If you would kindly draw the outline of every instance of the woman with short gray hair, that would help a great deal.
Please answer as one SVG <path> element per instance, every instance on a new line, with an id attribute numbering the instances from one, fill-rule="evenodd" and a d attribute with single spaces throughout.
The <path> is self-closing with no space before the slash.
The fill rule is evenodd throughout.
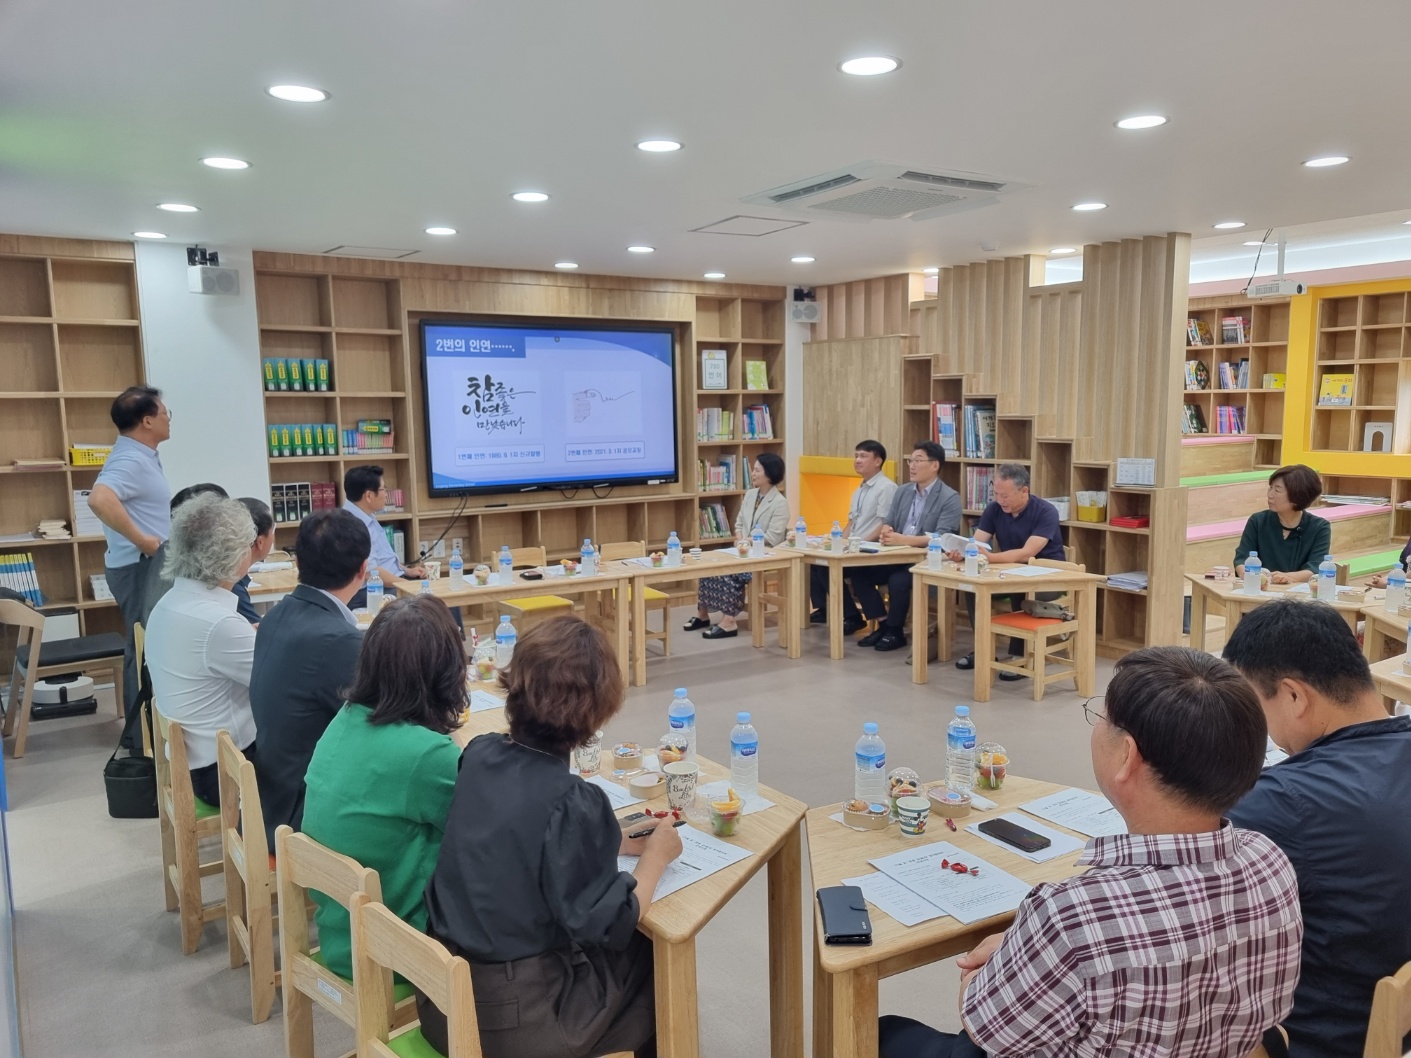
<path id="1" fill-rule="evenodd" d="M 251 562 L 256 529 L 246 507 L 238 501 L 204 493 L 179 506 L 173 517 L 164 574 L 175 582 L 153 609 L 147 626 L 145 650 L 157 709 L 165 718 L 181 722 L 195 796 L 211 806 L 219 805 L 216 742 L 218 731 L 226 729 L 247 757 L 254 757 L 255 729 L 248 692 L 254 655 L 255 630 L 237 613 L 232 586 L 245 575 Z"/>

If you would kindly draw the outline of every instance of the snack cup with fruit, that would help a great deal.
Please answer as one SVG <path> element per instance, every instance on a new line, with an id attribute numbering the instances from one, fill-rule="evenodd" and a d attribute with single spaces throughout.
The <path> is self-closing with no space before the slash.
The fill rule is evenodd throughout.
<path id="1" fill-rule="evenodd" d="M 570 576 L 575 575 L 578 571 L 578 564 L 572 560 L 568 559 L 564 559 L 560 561 L 565 575 Z"/>
<path id="2" fill-rule="evenodd" d="M 922 795 L 922 784 L 918 773 L 912 769 L 904 767 L 898 767 L 889 773 L 887 783 L 889 806 L 894 818 L 896 813 L 896 801 L 901 797 Z"/>
<path id="3" fill-rule="evenodd" d="M 491 571 L 489 566 L 482 563 L 475 566 L 472 572 L 473 581 L 478 585 L 483 586 L 488 584 Z"/>
<path id="4" fill-rule="evenodd" d="M 977 746 L 975 759 L 976 771 L 976 787 L 984 789 L 1002 789 L 1007 770 L 1008 757 L 1004 747 L 998 743 L 986 742 Z"/>
<path id="5" fill-rule="evenodd" d="M 496 672 L 496 666 L 494 657 L 479 656 L 474 659 L 474 670 L 476 679 L 483 682 L 490 682 L 494 680 Z"/>
<path id="6" fill-rule="evenodd" d="M 650 556 L 651 564 L 653 568 L 661 568 L 664 564 L 665 558 L 665 554 L 661 552 L 652 552 Z"/>
<path id="7" fill-rule="evenodd" d="M 660 738 L 658 748 L 658 759 L 661 766 L 671 763 L 680 762 L 686 758 L 689 742 L 688 738 L 684 735 L 673 733 L 667 733 Z"/>
<path id="8" fill-rule="evenodd" d="M 710 821 L 714 834 L 721 837 L 730 837 L 736 834 L 743 805 L 742 799 L 733 789 L 729 789 L 727 800 L 710 802 Z"/>

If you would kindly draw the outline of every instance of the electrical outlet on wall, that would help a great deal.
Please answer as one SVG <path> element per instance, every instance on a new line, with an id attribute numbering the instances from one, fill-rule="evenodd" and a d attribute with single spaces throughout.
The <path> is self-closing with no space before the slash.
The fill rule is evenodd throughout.
<path id="1" fill-rule="evenodd" d="M 464 555 L 464 549 L 463 538 L 457 537 L 452 538 L 452 550 L 461 550 Z"/>
<path id="2" fill-rule="evenodd" d="M 432 555 L 436 558 L 446 558 L 446 548 L 444 539 L 436 542 L 433 548 Z"/>

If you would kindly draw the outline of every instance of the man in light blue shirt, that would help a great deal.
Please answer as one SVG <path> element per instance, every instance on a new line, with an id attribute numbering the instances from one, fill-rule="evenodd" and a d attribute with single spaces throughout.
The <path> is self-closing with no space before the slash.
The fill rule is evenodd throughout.
<path id="1" fill-rule="evenodd" d="M 345 474 L 344 484 L 345 502 L 342 508 L 350 512 L 366 526 L 370 535 L 371 552 L 368 560 L 369 570 L 377 569 L 384 583 L 389 586 L 396 578 L 421 579 L 426 576 L 426 569 L 421 563 L 407 568 L 392 549 L 383 526 L 374 516 L 387 506 L 387 491 L 383 479 L 383 467 L 375 465 L 351 467 Z M 361 594 L 352 602 L 354 607 L 365 604 L 365 595 Z"/>
<path id="2" fill-rule="evenodd" d="M 170 437 L 171 415 L 158 390 L 148 386 L 133 386 L 114 399 L 109 415 L 120 434 L 89 495 L 88 506 L 103 524 L 107 545 L 105 569 L 107 583 L 120 609 L 127 637 L 124 665 L 125 708 L 130 711 L 139 691 L 132 631 L 134 623 L 146 621 L 156 597 L 152 590 L 160 573 L 163 546 L 169 536 L 171 494 L 156 447 Z"/>

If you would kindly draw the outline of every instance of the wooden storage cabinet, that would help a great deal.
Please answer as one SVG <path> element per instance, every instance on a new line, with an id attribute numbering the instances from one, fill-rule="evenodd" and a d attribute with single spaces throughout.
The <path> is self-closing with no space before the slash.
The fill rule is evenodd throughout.
<path id="1" fill-rule="evenodd" d="M 1316 313 L 1315 358 L 1310 397 L 1310 447 L 1316 451 L 1362 452 L 1366 428 L 1371 423 L 1392 423 L 1391 452 L 1411 455 L 1411 319 L 1408 315 L 1408 292 L 1397 292 L 1321 298 Z M 1330 375 L 1352 375 L 1351 404 L 1334 406 L 1320 404 L 1323 379 Z"/>
<path id="2" fill-rule="evenodd" d="M 1277 464 L 1283 431 L 1284 388 L 1264 385 L 1266 375 L 1287 375 L 1290 306 L 1287 300 L 1251 301 L 1235 295 L 1190 299 L 1187 318 L 1202 324 L 1210 339 L 1209 343 L 1193 343 L 1188 335 L 1185 359 L 1201 363 L 1210 377 L 1206 389 L 1186 387 L 1182 402 L 1199 410 L 1205 429 L 1184 432 L 1251 436 L 1259 439 L 1261 458 Z M 1221 374 L 1222 364 L 1237 372 L 1242 362 L 1247 364 L 1247 385 L 1231 385 Z M 1238 317 L 1246 322 L 1244 335 L 1227 336 L 1222 323 L 1226 317 Z M 1222 423 L 1221 408 L 1232 410 Z M 1235 420 L 1242 415 L 1242 429 Z"/>

